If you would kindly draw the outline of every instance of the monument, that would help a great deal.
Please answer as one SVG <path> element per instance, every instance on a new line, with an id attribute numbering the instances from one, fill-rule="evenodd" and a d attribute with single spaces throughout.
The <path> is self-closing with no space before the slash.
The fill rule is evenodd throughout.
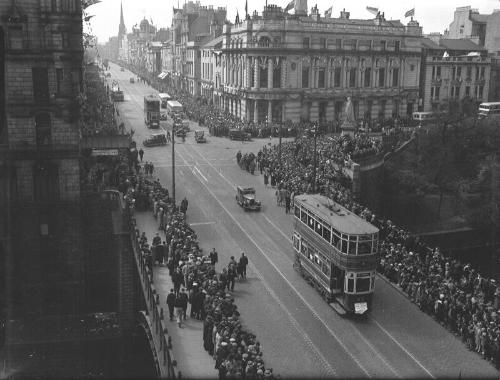
<path id="1" fill-rule="evenodd" d="M 344 111 L 344 119 L 341 125 L 341 134 L 344 135 L 348 135 L 352 137 L 354 137 L 354 135 L 357 129 L 357 124 L 355 119 L 353 105 L 351 99 L 352 98 L 348 96 Z"/>

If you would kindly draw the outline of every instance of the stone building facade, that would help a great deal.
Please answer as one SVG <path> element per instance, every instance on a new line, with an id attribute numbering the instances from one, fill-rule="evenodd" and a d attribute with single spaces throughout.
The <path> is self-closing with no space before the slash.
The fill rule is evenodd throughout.
<path id="1" fill-rule="evenodd" d="M 216 30 L 220 30 L 226 19 L 226 9 L 221 7 L 217 8 L 210 6 L 201 6 L 199 1 L 195 2 L 189 1 L 182 8 L 174 9 L 174 14 L 172 20 L 172 45 L 174 61 L 172 76 L 175 85 L 189 92 L 193 95 L 198 95 L 201 91 L 201 83 L 200 79 L 201 73 L 201 48 L 207 41 L 216 36 Z"/>
<path id="2" fill-rule="evenodd" d="M 419 110 L 424 111 L 434 111 L 454 109 L 462 111 L 468 100 L 475 110 L 478 104 L 488 100 L 491 68 L 491 59 L 484 48 L 466 39 L 461 40 L 445 39 L 439 40 L 439 45 L 428 39 L 423 39 L 422 66 L 421 97 L 422 101 Z"/>
<path id="3" fill-rule="evenodd" d="M 315 6 L 309 15 L 290 15 L 275 5 L 265 6 L 262 16 L 255 13 L 249 18 L 238 24 L 224 26 L 221 62 L 223 91 L 219 101 L 223 108 L 243 120 L 257 122 L 279 122 L 306 120 L 324 122 L 340 119 L 346 98 L 350 96 L 353 100 L 356 119 L 370 119 L 410 114 L 418 108 L 422 30 L 415 20 L 404 26 L 400 21 L 387 21 L 382 14 L 371 20 L 350 19 L 348 12 L 343 11 L 338 19 L 321 17 Z"/>

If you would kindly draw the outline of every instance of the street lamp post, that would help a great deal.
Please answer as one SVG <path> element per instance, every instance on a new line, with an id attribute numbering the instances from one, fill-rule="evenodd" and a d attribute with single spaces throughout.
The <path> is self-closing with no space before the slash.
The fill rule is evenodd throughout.
<path id="1" fill-rule="evenodd" d="M 314 137 L 314 146 L 313 165 L 313 177 L 312 175 L 313 182 L 312 187 L 313 193 L 316 193 L 316 177 L 317 157 L 317 151 L 316 153 L 317 147 L 317 125 L 315 124 L 313 129 Z"/>
<path id="2" fill-rule="evenodd" d="M 172 142 L 172 197 L 174 205 L 174 210 L 175 208 L 176 203 L 175 192 L 175 121 L 172 125 L 172 134 L 171 138 Z"/>

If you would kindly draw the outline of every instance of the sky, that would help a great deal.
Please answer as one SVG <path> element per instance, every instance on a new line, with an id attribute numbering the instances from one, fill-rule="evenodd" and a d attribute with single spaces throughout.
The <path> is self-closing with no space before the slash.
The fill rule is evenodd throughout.
<path id="1" fill-rule="evenodd" d="M 469 5 L 484 14 L 491 14 L 494 9 L 500 9 L 500 0 L 467 0 L 461 3 L 454 0 L 373 0 L 360 1 L 344 0 L 308 0 L 308 10 L 316 4 L 322 15 L 329 8 L 333 6 L 332 17 L 339 17 L 340 12 L 344 9 L 349 12 L 352 18 L 370 19 L 374 16 L 366 10 L 366 6 L 375 7 L 385 14 L 386 19 L 401 20 L 405 24 L 404 13 L 415 7 L 415 18 L 423 28 L 424 33 L 441 32 L 448 28 L 453 18 L 453 14 L 456 7 Z M 151 20 L 158 27 L 171 27 L 172 9 L 178 5 L 182 6 L 185 0 L 102 0 L 102 2 L 91 6 L 87 9 L 88 14 L 95 16 L 90 20 L 91 28 L 91 33 L 97 36 L 99 43 L 106 43 L 110 36 L 117 36 L 120 19 L 120 3 L 123 2 L 124 21 L 128 32 L 144 18 Z M 240 17 L 244 16 L 245 0 L 199 0 L 202 5 L 212 5 L 216 7 L 227 7 L 227 19 L 233 23 L 238 10 Z M 248 10 L 251 15 L 256 9 L 260 14 L 267 0 L 249 0 L 248 5 Z M 275 4 L 284 8 L 290 0 L 268 0 L 268 4 Z"/>

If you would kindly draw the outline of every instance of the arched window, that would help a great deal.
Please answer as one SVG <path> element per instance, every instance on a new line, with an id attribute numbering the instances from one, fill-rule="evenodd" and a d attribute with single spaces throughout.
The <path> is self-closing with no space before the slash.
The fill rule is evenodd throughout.
<path id="1" fill-rule="evenodd" d="M 36 114 L 35 118 L 35 122 L 36 142 L 37 146 L 45 146 L 51 144 L 51 125 L 50 114 L 46 112 Z"/>
<path id="2" fill-rule="evenodd" d="M 259 39 L 259 46 L 262 47 L 269 47 L 271 42 L 269 38 L 265 36 L 264 36 Z"/>

